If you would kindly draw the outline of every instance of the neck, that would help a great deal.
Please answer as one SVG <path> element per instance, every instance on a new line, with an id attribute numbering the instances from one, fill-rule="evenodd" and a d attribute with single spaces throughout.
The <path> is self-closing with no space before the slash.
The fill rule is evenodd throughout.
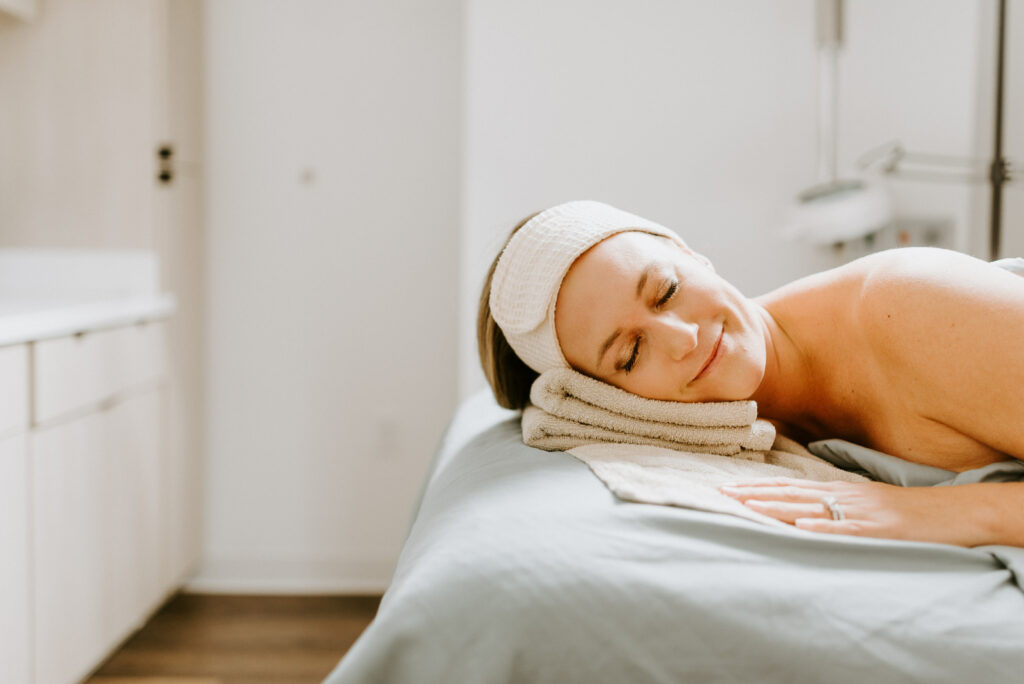
<path id="1" fill-rule="evenodd" d="M 751 398 L 757 402 L 759 416 L 781 422 L 791 427 L 801 428 L 805 426 L 813 405 L 815 387 L 812 356 L 788 330 L 784 318 L 778 316 L 768 307 L 757 304 L 766 346 L 766 362 L 764 376 L 758 388 Z"/>

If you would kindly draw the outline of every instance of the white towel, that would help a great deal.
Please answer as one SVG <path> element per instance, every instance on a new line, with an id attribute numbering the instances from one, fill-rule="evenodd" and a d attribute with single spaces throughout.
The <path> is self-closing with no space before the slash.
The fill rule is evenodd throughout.
<path id="1" fill-rule="evenodd" d="M 569 369 L 556 369 L 540 374 L 531 387 L 531 406 L 524 411 L 522 425 L 524 442 L 530 446 L 551 450 L 565 450 L 585 444 L 607 442 L 646 445 L 729 455 L 738 453 L 743 449 L 760 451 L 770 449 L 775 436 L 775 429 L 768 421 L 756 419 L 756 403 L 752 401 L 693 403 L 652 400 L 637 396 Z"/>
<path id="2" fill-rule="evenodd" d="M 665 438 L 661 438 L 657 435 L 641 434 L 642 430 L 637 428 L 638 419 L 628 419 L 635 423 L 630 430 L 615 430 L 579 422 L 551 414 L 533 405 L 524 408 L 522 419 L 522 431 L 524 444 L 546 450 L 567 450 L 584 445 L 598 443 L 616 443 L 652 446 L 679 450 L 727 455 L 739 454 L 743 448 L 754 449 L 757 453 L 770 447 L 775 435 L 774 427 L 766 421 L 757 421 L 746 438 L 718 444 L 700 444 L 679 439 Z M 696 428 L 685 426 L 674 426 L 678 432 L 685 432 L 690 437 L 705 440 L 707 436 L 688 434 L 702 431 L 714 436 L 717 430 L 727 430 L 731 428 Z M 652 423 L 655 432 L 665 429 L 665 424 Z"/>
<path id="3" fill-rule="evenodd" d="M 569 449 L 568 453 L 587 464 L 594 474 L 619 498 L 635 502 L 669 505 L 730 514 L 774 526 L 791 527 L 784 523 L 756 512 L 718 491 L 717 487 L 729 481 L 748 481 L 779 477 L 789 477 L 821 481 L 867 482 L 867 478 L 838 468 L 812 454 L 794 441 L 779 435 L 770 451 L 759 453 L 745 452 L 746 458 L 703 453 L 687 452 L 657 447 L 620 444 L 590 444 Z"/>
<path id="4" fill-rule="evenodd" d="M 541 374 L 534 382 L 531 388 L 531 402 L 549 412 L 568 417 L 568 412 L 585 411 L 590 407 L 600 407 L 624 416 L 679 425 L 715 427 L 739 427 L 750 426 L 757 417 L 757 406 L 755 401 L 739 401 L 695 403 L 655 400 L 638 396 L 570 369 L 555 369 Z M 770 448 L 770 443 L 764 449 Z"/>

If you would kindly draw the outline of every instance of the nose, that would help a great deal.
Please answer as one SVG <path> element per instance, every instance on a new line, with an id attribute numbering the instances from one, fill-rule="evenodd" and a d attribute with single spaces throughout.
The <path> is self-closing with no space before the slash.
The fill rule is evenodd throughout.
<path id="1" fill-rule="evenodd" d="M 660 349 L 673 360 L 680 360 L 698 347 L 698 325 L 687 321 L 672 313 L 666 313 L 653 316 L 649 326 L 648 334 L 651 342 L 656 348 Z"/>

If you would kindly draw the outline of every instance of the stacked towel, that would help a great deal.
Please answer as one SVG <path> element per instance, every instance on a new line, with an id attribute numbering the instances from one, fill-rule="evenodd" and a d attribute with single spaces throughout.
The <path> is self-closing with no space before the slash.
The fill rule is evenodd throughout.
<path id="1" fill-rule="evenodd" d="M 771 449 L 775 436 L 774 426 L 756 417 L 756 403 L 752 401 L 689 403 L 645 399 L 569 369 L 558 368 L 542 373 L 532 385 L 530 398 L 533 405 L 525 408 L 522 419 L 523 440 L 527 445 L 548 450 L 567 450 L 587 444 L 612 443 L 655 446 L 700 453 L 735 455 L 747 450 L 762 452 Z"/>
<path id="2" fill-rule="evenodd" d="M 549 450 L 564 450 L 585 463 L 617 497 L 630 501 L 678 506 L 734 515 L 774 526 L 789 527 L 784 523 L 761 514 L 720 493 L 716 487 L 726 482 L 785 477 L 823 481 L 864 482 L 867 478 L 838 468 L 785 437 L 777 435 L 771 423 L 756 418 L 756 403 L 752 401 L 685 403 L 645 399 L 565 368 L 543 372 L 531 386 L 531 405 L 524 410 L 522 420 L 523 440 L 528 445 Z"/>

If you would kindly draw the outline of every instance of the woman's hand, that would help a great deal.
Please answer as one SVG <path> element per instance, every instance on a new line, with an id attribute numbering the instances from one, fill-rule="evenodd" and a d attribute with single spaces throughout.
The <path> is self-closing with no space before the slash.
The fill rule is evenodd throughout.
<path id="1" fill-rule="evenodd" d="M 990 488 L 1007 486 L 1003 484 L 983 484 L 942 487 L 903 487 L 873 482 L 862 483 L 824 482 L 786 478 L 779 478 L 748 483 L 730 483 L 719 488 L 722 493 L 734 498 L 755 511 L 805 530 L 828 533 L 945 543 L 966 546 L 1008 542 L 994 539 L 987 503 L 991 496 L 1002 492 Z M 845 518 L 835 521 L 824 500 L 829 495 Z"/>

